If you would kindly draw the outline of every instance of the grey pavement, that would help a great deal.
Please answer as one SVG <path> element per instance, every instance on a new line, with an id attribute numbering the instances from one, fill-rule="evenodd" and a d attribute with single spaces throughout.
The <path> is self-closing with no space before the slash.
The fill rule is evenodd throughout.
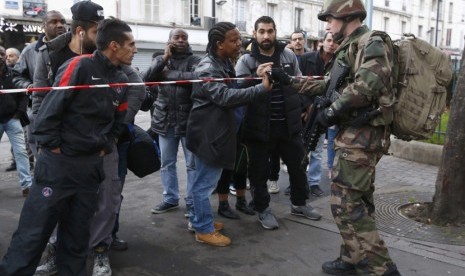
<path id="1" fill-rule="evenodd" d="M 216 218 L 225 224 L 224 234 L 232 238 L 232 245 L 225 248 L 217 248 L 196 242 L 192 233 L 186 230 L 187 221 L 184 217 L 185 206 L 184 202 L 186 175 L 181 149 L 179 153 L 178 171 L 181 193 L 180 208 L 163 214 L 151 214 L 150 209 L 162 201 L 162 188 L 159 171 L 141 179 L 130 173 L 125 184 L 124 197 L 120 218 L 120 238 L 127 240 L 129 244 L 129 250 L 122 252 L 111 252 L 110 256 L 114 275 L 292 275 L 325 275 L 321 270 L 321 264 L 338 256 L 340 237 L 331 215 L 328 202 L 329 182 L 326 169 L 323 170 L 321 186 L 324 191 L 323 197 L 317 198 L 311 196 L 309 202 L 322 213 L 323 219 L 317 222 L 290 215 L 289 198 L 282 193 L 288 185 L 288 175 L 281 170 L 279 182 L 282 192 L 272 195 L 271 206 L 280 224 L 280 228 L 273 231 L 263 229 L 255 216 L 248 216 L 241 213 L 241 220 L 228 220 L 220 217 Z M 421 237 L 413 239 L 405 237 L 402 227 L 390 227 L 390 221 L 381 216 L 378 222 L 381 229 L 387 229 L 381 233 L 389 248 L 391 256 L 396 263 L 402 275 L 432 275 L 465 275 L 465 248 L 462 244 L 454 245 L 425 240 Z M 428 196 L 433 194 L 438 167 L 408 161 L 387 155 L 383 157 L 377 167 L 376 178 L 376 203 L 383 209 L 383 200 L 407 193 L 411 193 L 410 199 L 418 193 Z M 8 173 L 4 171 L 10 160 L 9 145 L 5 136 L 0 143 L 0 256 L 4 255 L 17 224 L 23 201 L 15 172 Z M 137 115 L 136 122 L 144 128 L 149 127 L 149 114 L 142 112 Z M 216 217 L 217 203 L 217 195 L 212 195 L 211 201 Z M 230 204 L 234 206 L 236 197 L 230 196 Z"/>

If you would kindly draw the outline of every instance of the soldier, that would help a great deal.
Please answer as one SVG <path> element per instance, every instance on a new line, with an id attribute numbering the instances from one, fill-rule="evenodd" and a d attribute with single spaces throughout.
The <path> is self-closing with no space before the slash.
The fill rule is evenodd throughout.
<path id="1" fill-rule="evenodd" d="M 324 3 L 323 10 L 318 16 L 319 20 L 327 22 L 326 31 L 332 32 L 335 42 L 340 44 L 334 55 L 333 68 L 342 62 L 355 69 L 356 54 L 361 64 L 356 72 L 350 71 L 338 90 L 341 96 L 318 115 L 317 120 L 321 125 L 328 127 L 337 124 L 341 130 L 335 139 L 336 163 L 332 172 L 331 195 L 330 199 L 332 214 L 343 238 L 339 258 L 333 261 L 325 262 L 322 267 L 324 272 L 334 275 L 345 275 L 353 273 L 364 275 L 400 275 L 395 264 L 390 257 L 386 245 L 379 235 L 376 227 L 374 213 L 375 208 L 373 198 L 375 174 L 375 167 L 382 156 L 388 150 L 390 143 L 390 124 L 392 120 L 392 111 L 389 107 L 394 99 L 390 83 L 392 52 L 392 48 L 378 36 L 371 37 L 365 48 L 354 51 L 362 35 L 370 31 L 362 22 L 366 16 L 366 11 L 361 1 L 329 0 Z M 300 92 L 313 95 L 323 92 L 327 84 L 325 81 L 307 81 Z M 356 125 L 352 121 L 367 109 L 383 107 L 384 112 L 372 119 Z M 330 82 L 337 77 L 330 75 Z"/>

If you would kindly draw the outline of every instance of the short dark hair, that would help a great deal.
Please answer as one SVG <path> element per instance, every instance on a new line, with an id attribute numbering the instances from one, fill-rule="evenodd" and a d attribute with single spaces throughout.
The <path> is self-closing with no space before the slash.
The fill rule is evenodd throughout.
<path id="1" fill-rule="evenodd" d="M 276 32 L 276 25 L 273 19 L 274 18 L 272 18 L 268 16 L 262 16 L 256 20 L 254 26 L 254 28 L 255 32 L 258 28 L 258 24 L 260 23 L 264 23 L 267 24 L 271 23 L 273 24 L 273 28 Z"/>
<path id="2" fill-rule="evenodd" d="M 111 42 L 114 41 L 121 45 L 128 39 L 126 32 L 132 32 L 132 30 L 127 23 L 118 19 L 114 18 L 110 18 L 102 21 L 98 24 L 96 41 L 97 49 L 101 51 L 106 49 Z"/>
<path id="3" fill-rule="evenodd" d="M 82 26 L 80 27 L 85 31 L 86 31 L 93 27 L 97 25 L 97 23 L 96 22 L 88 21 L 72 20 L 71 25 L 71 33 L 74 34 L 76 33 L 76 30 L 78 26 Z"/>
<path id="4" fill-rule="evenodd" d="M 305 35 L 303 31 L 293 31 L 295 32 L 291 33 L 290 38 L 290 40 L 292 40 L 292 36 L 295 34 L 302 34 L 302 35 L 305 40 Z"/>
<path id="5" fill-rule="evenodd" d="M 214 55 L 216 54 L 217 46 L 217 42 L 224 42 L 226 37 L 226 33 L 231 30 L 235 29 L 236 27 L 237 26 L 232 23 L 228 22 L 221 22 L 217 23 L 209 30 L 208 35 L 207 53 Z"/>
<path id="6" fill-rule="evenodd" d="M 60 11 L 54 10 L 51 10 L 47 11 L 45 15 L 42 18 L 42 23 L 45 24 L 47 23 L 49 16 L 54 15 L 52 14 L 57 14 L 63 16 Z M 64 20 L 64 17 L 63 18 Z"/>

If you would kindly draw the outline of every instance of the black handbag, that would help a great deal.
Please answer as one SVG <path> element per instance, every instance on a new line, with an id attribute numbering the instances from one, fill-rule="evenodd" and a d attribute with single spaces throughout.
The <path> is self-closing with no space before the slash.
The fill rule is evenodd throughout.
<path id="1" fill-rule="evenodd" d="M 132 124 L 128 124 L 129 134 L 130 139 L 127 157 L 127 168 L 131 171 L 137 176 L 141 178 L 148 175 L 153 173 L 159 170 L 161 166 L 160 157 L 160 153 L 159 148 L 157 142 L 153 140 L 147 132 L 141 128 L 137 126 Z"/>

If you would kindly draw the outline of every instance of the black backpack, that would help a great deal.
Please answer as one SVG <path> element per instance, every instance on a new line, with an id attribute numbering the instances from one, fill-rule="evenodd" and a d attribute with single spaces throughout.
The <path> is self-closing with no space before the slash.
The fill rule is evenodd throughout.
<path id="1" fill-rule="evenodd" d="M 137 176 L 141 178 L 145 176 L 153 173 L 159 170 L 161 166 L 160 157 L 160 153 L 159 148 L 157 142 L 153 140 L 149 134 L 144 130 L 136 125 L 128 124 L 129 134 L 130 139 L 127 157 L 127 168 L 131 171 Z"/>

